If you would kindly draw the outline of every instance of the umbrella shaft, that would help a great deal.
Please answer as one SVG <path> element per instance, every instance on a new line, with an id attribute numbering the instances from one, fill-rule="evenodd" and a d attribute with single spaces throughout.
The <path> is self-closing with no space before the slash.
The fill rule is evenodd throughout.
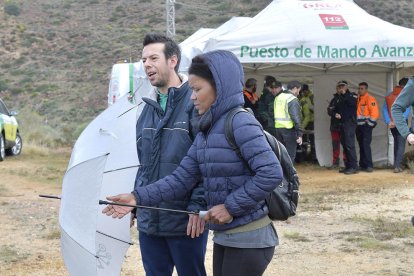
<path id="1" fill-rule="evenodd" d="M 39 195 L 39 197 L 47 198 L 56 199 L 61 199 L 61 197 L 60 196 L 48 195 Z"/>
<path id="2" fill-rule="evenodd" d="M 128 204 L 111 202 L 107 201 L 99 200 L 99 204 L 102 205 L 113 205 L 130 207 L 135 208 L 149 209 L 156 210 L 173 212 L 180 213 L 191 214 L 195 215 L 199 215 L 199 213 L 198 212 L 194 212 L 181 210 L 171 209 L 155 207 L 146 206 L 138 205 L 132 205 Z"/>

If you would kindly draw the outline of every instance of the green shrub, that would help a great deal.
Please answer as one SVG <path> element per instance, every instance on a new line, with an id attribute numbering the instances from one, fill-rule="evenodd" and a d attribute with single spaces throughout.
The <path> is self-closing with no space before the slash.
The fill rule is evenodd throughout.
<path id="1" fill-rule="evenodd" d="M 15 4 L 9 4 L 4 7 L 4 11 L 8 14 L 14 16 L 19 16 L 20 14 L 20 8 Z"/>

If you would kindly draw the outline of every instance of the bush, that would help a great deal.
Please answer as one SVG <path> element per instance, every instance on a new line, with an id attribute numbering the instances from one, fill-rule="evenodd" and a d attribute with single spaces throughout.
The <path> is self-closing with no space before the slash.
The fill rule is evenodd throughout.
<path id="1" fill-rule="evenodd" d="M 18 6 L 14 4 L 9 4 L 4 7 L 4 11 L 8 14 L 14 16 L 19 16 L 20 14 L 20 10 Z"/>

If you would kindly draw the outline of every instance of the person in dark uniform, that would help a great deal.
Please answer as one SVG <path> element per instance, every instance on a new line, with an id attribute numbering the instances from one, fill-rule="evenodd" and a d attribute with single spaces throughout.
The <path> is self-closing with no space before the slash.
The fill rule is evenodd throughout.
<path id="1" fill-rule="evenodd" d="M 341 121 L 341 143 L 344 149 L 346 156 L 345 169 L 338 171 L 348 175 L 358 173 L 358 166 L 355 145 L 356 117 L 357 105 L 357 101 L 358 97 L 357 94 L 350 92 L 348 88 L 348 83 L 345 81 L 340 81 L 337 83 L 340 93 L 339 98 L 335 105 L 335 118 Z"/>

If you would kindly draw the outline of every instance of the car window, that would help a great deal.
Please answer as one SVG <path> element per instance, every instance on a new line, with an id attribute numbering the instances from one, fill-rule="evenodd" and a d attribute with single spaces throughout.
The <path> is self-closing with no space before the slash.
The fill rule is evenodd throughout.
<path id="1" fill-rule="evenodd" d="M 9 115 L 9 113 L 6 107 L 2 101 L 0 99 L 0 113 L 2 114 Z"/>

